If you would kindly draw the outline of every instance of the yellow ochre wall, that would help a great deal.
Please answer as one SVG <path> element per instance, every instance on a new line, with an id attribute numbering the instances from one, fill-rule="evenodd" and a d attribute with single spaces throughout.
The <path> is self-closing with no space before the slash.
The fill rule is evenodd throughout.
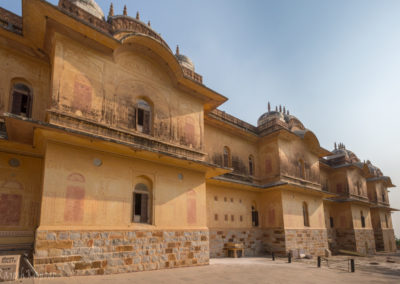
<path id="1" fill-rule="evenodd" d="M 11 112 L 11 95 L 13 83 L 20 82 L 25 84 L 32 89 L 33 97 L 32 118 L 38 120 L 44 120 L 45 116 L 45 110 L 50 102 L 49 92 L 50 76 L 50 71 L 49 64 L 44 61 L 34 58 L 32 52 L 27 48 L 19 47 L 17 48 L 6 40 L 0 37 L 0 114 L 7 112 Z"/>
<path id="2" fill-rule="evenodd" d="M 124 157 L 97 151 L 52 142 L 48 142 L 46 151 L 45 172 L 43 190 L 42 214 L 40 222 L 41 229 L 58 227 L 62 229 L 69 228 L 111 228 L 116 229 L 131 228 L 182 228 L 189 227 L 197 228 L 206 226 L 206 193 L 203 173 L 186 170 L 169 166 L 164 166 L 142 160 Z M 131 223 L 133 191 L 135 184 L 144 176 L 153 186 L 153 202 L 154 226 Z M 69 200 L 67 196 L 67 190 L 79 188 L 81 194 Z M 102 165 L 97 167 L 92 163 L 95 158 L 102 159 Z M 72 203 L 74 210 L 69 210 L 67 205 Z M 178 179 L 179 174 L 183 174 L 183 180 Z"/>
<path id="3" fill-rule="evenodd" d="M 284 225 L 285 229 L 301 229 L 305 228 L 320 229 L 325 229 L 324 212 L 323 202 L 321 197 L 312 196 L 301 193 L 286 191 L 282 191 L 282 199 L 284 219 Z M 303 210 L 303 202 L 306 202 L 308 206 L 309 218 L 310 227 L 304 227 Z"/>
<path id="4" fill-rule="evenodd" d="M 33 241 L 33 232 L 36 228 L 38 224 L 38 219 L 40 207 L 41 197 L 42 169 L 42 159 L 22 155 L 6 153 L 0 151 L 0 231 L 29 231 L 28 238 L 25 242 Z M 20 163 L 18 167 L 13 167 L 9 165 L 10 159 L 17 159 Z M 12 242 L 17 241 L 14 237 L 7 242 Z M 7 241 L 0 237 L 0 243 Z M 25 240 L 19 240 L 21 242 Z"/>
<path id="5" fill-rule="evenodd" d="M 260 215 L 260 224 L 262 228 L 283 228 L 283 221 L 282 194 L 280 190 L 272 191 L 262 192 L 260 195 L 260 205 L 258 208 Z"/>
<path id="6" fill-rule="evenodd" d="M 203 148 L 204 125 L 203 120 L 203 103 L 197 98 L 175 87 L 166 67 L 149 57 L 142 51 L 136 49 L 122 46 L 111 54 L 102 53 L 56 33 L 54 37 L 54 64 L 52 88 L 53 100 L 60 110 L 110 126 L 129 131 L 134 131 L 128 128 L 130 109 L 139 99 L 146 99 L 153 107 L 152 121 L 153 121 L 152 135 L 159 139 L 199 150 Z"/>
<path id="7" fill-rule="evenodd" d="M 319 183 L 320 182 L 319 173 L 319 160 L 318 156 L 310 151 L 308 147 L 303 140 L 297 139 L 292 139 L 288 140 L 284 139 L 279 139 L 279 155 L 281 163 L 280 168 L 282 174 L 294 177 L 300 177 L 300 173 L 299 160 L 302 160 L 304 162 L 305 172 L 305 179 L 311 181 Z"/>
<path id="8" fill-rule="evenodd" d="M 257 145 L 242 135 L 238 132 L 233 132 L 219 128 L 208 123 L 205 123 L 205 152 L 208 153 L 208 161 L 213 163 L 222 165 L 223 157 L 223 150 L 226 145 L 231 150 L 231 160 L 237 160 L 239 165 L 239 174 L 249 174 L 249 156 L 253 154 L 255 166 L 255 172 L 254 176 L 257 177 L 260 172 L 260 162 L 258 159 Z"/>
<path id="9" fill-rule="evenodd" d="M 353 219 L 353 228 L 356 229 L 363 229 L 361 223 L 361 211 L 362 211 L 365 218 L 365 229 L 372 229 L 371 216 L 369 207 L 353 204 L 351 206 L 352 217 Z"/>
<path id="10" fill-rule="evenodd" d="M 348 169 L 347 172 L 348 181 L 350 194 L 355 195 L 357 195 L 363 197 L 368 198 L 367 187 L 366 179 L 362 176 L 362 174 L 361 169 Z M 358 194 L 357 183 L 358 181 L 360 184 L 360 195 Z"/>
<path id="11" fill-rule="evenodd" d="M 280 176 L 281 160 L 279 155 L 278 144 L 276 137 L 270 138 L 265 137 L 260 140 L 258 147 L 259 155 L 259 163 L 260 175 L 261 183 L 264 184 L 278 181 Z"/>
<path id="12" fill-rule="evenodd" d="M 261 204 L 257 204 L 259 196 L 259 193 L 246 190 L 234 189 L 227 187 L 211 184 L 207 184 L 207 224 L 209 228 L 252 228 L 252 223 L 251 206 L 255 205 L 261 207 Z M 218 216 L 218 220 L 215 220 L 216 213 Z M 227 214 L 228 220 L 224 219 Z M 240 221 L 240 216 L 242 216 L 242 221 Z"/>

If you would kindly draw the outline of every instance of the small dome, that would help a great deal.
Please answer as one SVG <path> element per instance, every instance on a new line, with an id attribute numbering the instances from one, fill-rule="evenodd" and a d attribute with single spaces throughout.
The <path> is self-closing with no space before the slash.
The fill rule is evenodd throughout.
<path id="1" fill-rule="evenodd" d="M 177 58 L 180 64 L 185 67 L 189 69 L 194 72 L 195 68 L 193 62 L 188 57 L 184 55 L 179 54 L 174 56 L 178 57 Z"/>
<path id="2" fill-rule="evenodd" d="M 379 168 L 375 166 L 368 160 L 366 163 L 368 167 L 370 173 L 374 176 L 379 177 L 383 176 L 383 174 Z"/>
<path id="3" fill-rule="evenodd" d="M 275 120 L 277 119 L 283 121 L 281 122 L 285 122 L 285 118 L 284 114 L 278 111 L 269 111 L 260 116 L 259 120 L 258 118 L 257 126 L 260 126 L 265 124 L 269 122 L 270 121 Z"/>
<path id="4" fill-rule="evenodd" d="M 71 3 L 87 12 L 92 15 L 102 20 L 104 20 L 104 14 L 102 10 L 98 4 L 93 0 L 71 0 Z"/>
<path id="5" fill-rule="evenodd" d="M 347 150 L 343 144 L 339 144 L 339 146 L 338 148 L 333 150 L 332 153 L 335 155 L 343 155 L 345 158 L 347 162 L 354 163 L 359 163 L 360 161 L 360 160 L 356 155 L 355 153 L 349 150 Z"/>
<path id="6" fill-rule="evenodd" d="M 175 57 L 176 57 L 181 66 L 185 67 L 189 69 L 194 72 L 195 71 L 195 67 L 193 62 L 192 62 L 190 58 L 184 55 L 179 53 L 179 46 L 177 46 L 176 51 Z"/>

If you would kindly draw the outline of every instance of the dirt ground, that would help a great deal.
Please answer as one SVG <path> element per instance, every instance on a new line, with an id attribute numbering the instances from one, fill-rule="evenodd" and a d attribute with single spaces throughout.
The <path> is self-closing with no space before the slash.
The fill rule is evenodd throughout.
<path id="1" fill-rule="evenodd" d="M 319 283 L 400 283 L 400 252 L 393 254 L 381 254 L 371 257 L 355 257 L 355 273 L 348 272 L 348 256 L 336 256 L 329 258 L 327 262 L 323 260 L 321 268 L 317 268 L 317 258 L 311 259 L 294 260 L 289 265 L 286 258 L 278 258 L 273 262 L 270 257 L 260 258 L 247 258 L 233 259 L 229 258 L 219 259 L 210 259 L 210 266 L 171 269 L 123 274 L 100 276 L 94 276 L 61 278 L 25 279 L 7 283 L 25 283 L 62 284 L 67 283 L 71 284 L 80 283 L 98 284 L 121 283 L 215 283 Z"/>

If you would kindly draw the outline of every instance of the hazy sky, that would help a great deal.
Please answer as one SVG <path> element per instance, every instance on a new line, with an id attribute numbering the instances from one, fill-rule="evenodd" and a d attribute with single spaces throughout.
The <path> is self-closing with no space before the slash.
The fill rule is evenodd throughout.
<path id="1" fill-rule="evenodd" d="M 228 97 L 229 101 L 219 108 L 255 125 L 258 118 L 267 109 L 267 102 L 284 105 L 317 135 L 322 146 L 332 151 L 334 141 L 344 143 L 348 149 L 353 150 L 361 160 L 370 160 L 392 179 L 394 184 L 400 185 L 400 6 L 400 0 L 334 0 L 277 0 L 273 1 L 227 0 L 113 0 L 115 13 L 122 14 L 123 5 L 127 4 L 129 15 L 134 16 L 139 9 L 142 21 L 150 20 L 153 28 L 160 33 L 173 50 L 178 43 L 181 52 L 191 58 L 207 86 Z M 0 0 L 1 6 L 21 14 L 20 0 Z M 400 208 L 400 188 L 392 188 L 390 193 L 391 207 Z M 396 234 L 400 238 L 400 212 L 393 215 Z M 98 0 L 100 6 L 107 15 L 111 0 Z M 50 0 L 54 5 L 59 0 Z"/>

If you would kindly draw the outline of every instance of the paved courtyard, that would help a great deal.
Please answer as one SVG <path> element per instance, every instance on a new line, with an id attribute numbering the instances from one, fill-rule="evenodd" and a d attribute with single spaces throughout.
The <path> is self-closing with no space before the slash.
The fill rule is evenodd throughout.
<path id="1" fill-rule="evenodd" d="M 283 258 L 273 261 L 269 258 L 215 259 L 211 259 L 209 266 L 170 269 L 154 271 L 112 275 L 45 279 L 24 279 L 17 282 L 25 284 L 31 283 L 58 284 L 69 283 L 67 284 L 84 283 L 97 284 L 120 283 L 231 283 L 344 283 L 400 283 L 400 253 L 388 255 L 383 254 L 368 258 L 356 258 L 356 273 L 348 272 L 347 257 L 341 256 L 331 258 L 328 263 L 322 262 L 322 268 L 316 268 L 316 259 L 295 261 L 290 264 Z"/>

